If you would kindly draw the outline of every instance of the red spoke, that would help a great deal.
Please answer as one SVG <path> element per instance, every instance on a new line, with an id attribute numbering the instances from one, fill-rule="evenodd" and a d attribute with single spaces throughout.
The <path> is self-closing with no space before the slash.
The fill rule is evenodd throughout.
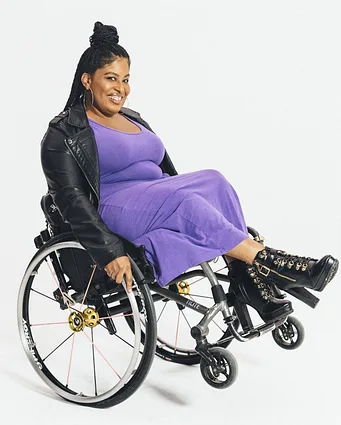
<path id="1" fill-rule="evenodd" d="M 51 273 L 53 277 L 56 282 L 61 294 L 63 298 L 64 303 L 66 304 L 70 312 L 71 312 L 70 306 L 67 299 L 64 294 L 62 290 L 61 289 L 59 281 L 56 277 L 56 274 L 52 269 L 50 265 L 48 260 L 47 259 L 47 263 Z"/>
<path id="2" fill-rule="evenodd" d="M 208 277 L 205 276 L 203 277 L 202 277 L 191 283 L 188 285 L 190 286 Z M 213 272 L 215 273 L 219 272 L 227 267 L 225 266 Z"/>
<path id="3" fill-rule="evenodd" d="M 178 340 L 179 327 L 180 317 L 180 309 L 178 312 L 177 326 L 176 333 L 176 337 L 174 349 L 174 353 L 176 352 Z"/>
<path id="4" fill-rule="evenodd" d="M 83 332 L 83 334 L 87 337 L 89 341 L 92 345 L 97 351 L 108 365 L 119 378 L 120 379 L 122 379 L 120 375 L 117 372 L 111 365 L 109 362 L 101 352 L 96 345 L 89 337 L 86 333 L 87 332 Z"/>
<path id="5" fill-rule="evenodd" d="M 93 270 L 88 283 L 83 299 L 81 304 L 81 308 L 80 309 L 82 308 L 88 292 L 92 279 L 96 269 L 97 265 L 94 265 Z"/>
<path id="6" fill-rule="evenodd" d="M 69 324 L 69 322 L 49 322 L 45 323 L 42 323 L 30 324 L 31 327 L 35 326 L 39 326 L 56 325 L 65 324 Z"/>

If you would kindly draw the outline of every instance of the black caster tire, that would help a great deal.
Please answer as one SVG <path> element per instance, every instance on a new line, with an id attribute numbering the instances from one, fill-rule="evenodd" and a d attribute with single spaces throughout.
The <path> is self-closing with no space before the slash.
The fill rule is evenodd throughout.
<path id="1" fill-rule="evenodd" d="M 218 369 L 214 370 L 202 357 L 200 364 L 200 370 L 202 375 L 204 379 L 208 384 L 214 388 L 219 389 L 224 389 L 232 385 L 235 381 L 237 377 L 238 373 L 238 364 L 236 359 L 230 352 L 223 348 L 219 347 L 215 347 L 209 350 L 210 354 L 214 357 Z M 223 379 L 220 377 L 223 376 Z"/>
<path id="2" fill-rule="evenodd" d="M 305 331 L 303 326 L 301 322 L 297 318 L 290 316 L 288 316 L 287 320 L 281 325 L 279 327 L 272 331 L 273 338 L 277 345 L 284 349 L 288 350 L 292 350 L 296 349 L 301 346 L 304 340 L 305 335 Z"/>

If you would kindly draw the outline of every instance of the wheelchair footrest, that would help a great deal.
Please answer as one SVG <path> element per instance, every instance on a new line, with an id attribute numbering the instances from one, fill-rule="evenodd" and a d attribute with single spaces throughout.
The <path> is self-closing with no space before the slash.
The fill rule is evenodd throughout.
<path id="1" fill-rule="evenodd" d="M 310 307 L 314 309 L 320 300 L 317 297 L 310 293 L 307 289 L 303 288 L 293 288 L 289 289 L 286 289 L 286 292 L 296 298 L 308 305 Z"/>

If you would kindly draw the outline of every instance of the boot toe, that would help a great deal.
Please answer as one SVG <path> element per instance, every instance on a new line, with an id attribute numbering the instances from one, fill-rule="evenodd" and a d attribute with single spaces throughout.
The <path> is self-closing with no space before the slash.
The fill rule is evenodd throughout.
<path id="1" fill-rule="evenodd" d="M 335 276 L 338 270 L 339 265 L 339 261 L 330 255 L 326 255 L 320 260 L 315 264 L 311 277 L 312 281 L 315 280 L 315 283 L 312 288 L 317 291 L 321 292 L 326 286 Z"/>

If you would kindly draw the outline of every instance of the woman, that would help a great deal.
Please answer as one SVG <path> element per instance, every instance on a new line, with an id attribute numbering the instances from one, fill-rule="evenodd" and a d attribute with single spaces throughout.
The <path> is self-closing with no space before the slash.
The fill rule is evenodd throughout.
<path id="1" fill-rule="evenodd" d="M 64 221 L 69 222 L 74 233 L 99 267 L 104 268 L 108 275 L 118 283 L 124 278 L 130 291 L 132 283 L 131 267 L 118 234 L 138 245 L 145 245 L 147 258 L 153 266 L 156 280 L 162 287 L 189 268 L 224 254 L 228 262 L 232 290 L 240 301 L 253 306 L 265 322 L 275 320 L 292 312 L 290 301 L 275 298 L 272 288 L 273 283 L 283 290 L 295 287 L 305 287 L 321 292 L 337 271 L 338 261 L 328 254 L 320 260 L 289 255 L 284 252 L 268 248 L 249 238 L 242 210 L 236 192 L 222 174 L 215 170 L 204 170 L 178 175 L 161 141 L 137 112 L 122 107 L 130 93 L 129 82 L 130 58 L 125 49 L 120 46 L 116 28 L 96 21 L 89 45 L 81 57 L 75 75 L 70 95 L 63 112 L 51 121 L 41 145 L 41 160 L 51 196 Z"/>

